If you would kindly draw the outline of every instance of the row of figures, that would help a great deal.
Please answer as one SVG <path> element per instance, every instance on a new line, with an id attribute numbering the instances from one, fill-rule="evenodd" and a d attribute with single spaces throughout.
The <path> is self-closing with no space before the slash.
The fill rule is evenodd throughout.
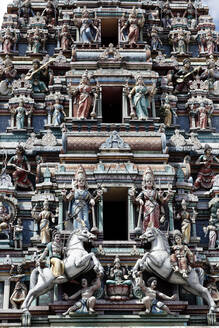
<path id="1" fill-rule="evenodd" d="M 200 281 L 199 276 L 204 274 L 203 268 L 194 266 L 195 257 L 187 245 L 183 245 L 181 232 L 175 230 L 173 234 L 172 247 L 165 234 L 155 227 L 146 230 L 140 237 L 143 243 L 151 242 L 151 247 L 150 252 L 145 252 L 143 256 L 139 259 L 131 269 L 122 265 L 119 256 L 115 257 L 113 266 L 108 265 L 105 270 L 93 252 L 90 253 L 85 250 L 83 244 L 88 241 L 95 240 L 95 236 L 86 229 L 78 229 L 71 233 L 65 248 L 62 242 L 61 235 L 58 231 L 54 232 L 52 241 L 48 243 L 43 252 L 36 262 L 36 267 L 31 274 L 30 280 L 36 282 L 31 287 L 21 307 L 27 313 L 32 301 L 38 296 L 43 294 L 54 286 L 54 283 L 62 284 L 74 278 L 89 268 L 93 268 L 97 278 L 89 284 L 87 279 L 83 278 L 81 281 L 81 287 L 78 291 L 71 295 L 64 293 L 62 298 L 67 301 L 75 300 L 75 303 L 68 308 L 63 314 L 64 316 L 76 313 L 86 313 L 93 314 L 97 298 L 104 298 L 120 302 L 124 302 L 132 298 L 138 298 L 145 309 L 145 314 L 165 312 L 169 314 L 178 314 L 172 312 L 162 300 L 176 300 L 176 295 L 169 296 L 157 290 L 158 279 L 153 276 L 148 279 L 146 284 L 144 280 L 144 273 L 148 273 L 149 275 L 156 274 L 166 282 L 179 285 L 187 290 L 192 294 L 201 296 L 207 303 L 209 307 L 209 313 L 211 314 L 217 310 L 215 301 L 218 296 L 218 291 L 209 284 L 209 289 L 203 286 L 203 282 Z M 42 264 L 47 256 L 49 257 L 49 268 Z"/>
<path id="2" fill-rule="evenodd" d="M 149 42 L 152 51 L 157 51 L 163 49 L 163 45 L 160 39 L 161 32 L 166 29 L 170 30 L 169 37 L 169 42 L 173 47 L 173 53 L 181 55 L 189 54 L 189 45 L 190 41 L 198 41 L 200 55 L 211 54 L 218 50 L 218 33 L 214 31 L 215 28 L 210 17 L 207 15 L 197 17 L 197 9 L 194 3 L 189 0 L 186 10 L 178 12 L 172 11 L 169 1 L 166 1 L 161 8 L 147 10 L 137 9 L 134 6 L 128 13 L 121 10 L 119 22 L 119 41 L 120 45 L 128 45 L 132 47 L 137 45 L 146 44 L 145 40 Z M 28 46 L 27 53 L 45 53 L 45 48 L 46 40 L 50 39 L 57 40 L 57 49 L 62 49 L 64 52 L 69 51 L 77 44 L 93 44 L 97 45 L 101 43 L 101 18 L 97 16 L 97 12 L 93 10 L 87 10 L 86 7 L 80 11 L 76 10 L 71 14 L 61 10 L 59 12 L 56 5 L 50 0 L 48 0 L 46 7 L 42 12 L 38 11 L 35 13 L 32 8 L 30 1 L 24 1 L 20 6 L 17 16 L 13 18 L 9 15 L 5 15 L 1 37 L 2 45 L 2 51 L 7 54 L 13 53 L 17 41 L 21 35 L 20 29 L 27 28 Z M 145 26 L 148 32 L 143 37 Z M 193 31 L 198 31 L 196 35 L 191 35 Z M 57 33 L 54 39 L 54 29 Z M 157 26 L 160 21 L 162 26 Z"/>

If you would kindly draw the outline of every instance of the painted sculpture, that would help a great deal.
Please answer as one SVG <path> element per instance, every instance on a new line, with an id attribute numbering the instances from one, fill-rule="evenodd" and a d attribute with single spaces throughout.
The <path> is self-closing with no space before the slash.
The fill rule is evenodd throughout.
<path id="1" fill-rule="evenodd" d="M 79 27 L 80 27 L 80 41 L 84 44 L 90 44 L 99 40 L 100 33 L 99 28 L 99 20 L 95 17 L 94 21 L 90 16 L 90 15 L 89 11 L 85 7 L 82 12 L 82 16 L 80 19 L 74 17 L 74 24 Z"/>
<path id="2" fill-rule="evenodd" d="M 191 236 L 191 227 L 192 223 L 195 223 L 196 215 L 197 214 L 194 210 L 194 207 L 193 210 L 193 214 L 191 215 L 189 211 L 187 209 L 187 203 L 185 199 L 183 199 L 181 203 L 182 210 L 177 214 L 176 219 L 180 219 L 181 221 L 181 228 L 183 241 L 185 244 L 189 244 Z"/>
<path id="3" fill-rule="evenodd" d="M 131 46 L 132 46 L 136 45 L 139 41 L 140 29 L 143 28 L 144 24 L 144 17 L 143 17 L 139 19 L 137 16 L 136 8 L 134 7 L 133 7 L 126 22 L 125 22 L 121 28 L 121 32 L 122 40 L 127 40 L 128 44 Z"/>

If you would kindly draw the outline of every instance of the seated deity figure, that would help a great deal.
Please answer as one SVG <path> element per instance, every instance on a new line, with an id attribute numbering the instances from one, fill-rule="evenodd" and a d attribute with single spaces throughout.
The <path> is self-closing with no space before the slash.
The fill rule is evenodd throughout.
<path id="1" fill-rule="evenodd" d="M 0 203 L 0 233 L 10 228 L 10 221 L 12 218 L 12 214 L 7 212 L 9 211 L 8 210 L 6 206 L 1 202 Z"/>
<path id="2" fill-rule="evenodd" d="M 182 276 L 184 278 L 188 278 L 188 274 L 190 273 L 191 269 L 190 263 L 191 264 L 193 264 L 194 260 L 194 258 L 193 254 L 188 247 L 182 243 L 182 235 L 180 231 L 175 231 L 174 235 L 174 239 L 175 245 L 172 246 L 173 253 L 170 257 L 170 261 L 173 269 L 175 272 L 179 272 Z"/>
<path id="3" fill-rule="evenodd" d="M 166 295 L 162 293 L 157 290 L 157 278 L 155 277 L 151 277 L 147 280 L 147 284 L 146 286 L 145 282 L 142 277 L 142 273 L 138 271 L 136 279 L 136 285 L 140 287 L 142 291 L 145 295 L 142 299 L 141 301 L 144 305 L 145 306 L 145 310 L 144 314 L 157 313 L 163 311 L 171 315 L 175 315 L 175 314 L 171 312 L 167 306 L 162 302 L 157 299 L 170 300 L 176 300 L 176 295 L 170 296 Z"/>
<path id="4" fill-rule="evenodd" d="M 87 279 L 83 278 L 81 281 L 81 285 L 82 289 L 81 289 L 71 296 L 69 297 L 65 292 L 62 297 L 66 300 L 73 300 L 79 297 L 80 296 L 81 298 L 72 306 L 65 312 L 61 315 L 65 316 L 70 313 L 70 314 L 77 313 L 87 313 L 91 314 L 95 313 L 94 307 L 95 307 L 96 302 L 96 298 L 94 295 L 97 290 L 101 287 L 101 275 L 102 274 L 98 273 L 96 275 L 96 279 L 89 287 Z"/>
<path id="5" fill-rule="evenodd" d="M 28 72 L 25 78 L 25 79 L 30 80 L 33 90 L 34 93 L 46 93 L 48 90 L 47 86 L 52 84 L 53 78 L 52 72 L 48 69 L 48 67 L 51 61 L 49 61 L 43 65 L 41 67 L 40 65 L 40 61 L 36 59 L 36 60 L 33 61 L 33 66 Z"/>
<path id="6" fill-rule="evenodd" d="M 195 191 L 199 189 L 201 187 L 205 189 L 210 189 L 213 185 L 215 177 L 215 175 L 211 167 L 212 166 L 214 162 L 219 163 L 219 159 L 211 154 L 212 150 L 212 148 L 207 144 L 206 143 L 204 150 L 204 155 L 202 155 L 197 159 L 195 163 L 198 165 L 202 165 L 198 173 L 197 179 L 195 181 L 194 185 L 194 189 Z"/>
<path id="7" fill-rule="evenodd" d="M 95 201 L 94 199 L 88 190 L 86 179 L 86 173 L 83 167 L 80 166 L 75 175 L 75 180 L 73 183 L 72 189 L 68 195 L 66 195 L 66 191 L 63 191 L 63 196 L 65 200 L 69 201 L 69 206 L 68 213 L 69 217 L 73 218 L 73 228 L 76 230 L 85 227 L 89 230 L 90 228 L 89 215 L 90 207 L 95 207 Z M 92 213 L 93 216 L 93 210 Z"/>
<path id="8" fill-rule="evenodd" d="M 121 28 L 121 32 L 120 30 L 122 40 L 127 40 L 129 45 L 131 46 L 136 45 L 139 41 L 140 30 L 144 25 L 144 21 L 145 23 L 144 17 L 143 17 L 139 19 L 137 16 L 136 8 L 134 7 L 133 7 L 126 22 L 125 21 L 122 27 Z"/>
<path id="9" fill-rule="evenodd" d="M 166 196 L 164 196 L 164 192 L 156 189 L 154 180 L 154 176 L 153 172 L 150 167 L 147 167 L 144 172 L 142 186 L 142 190 L 137 197 L 132 199 L 140 205 L 139 217 L 143 210 L 143 229 L 145 232 L 148 227 L 152 227 L 159 228 L 161 223 L 165 222 L 165 214 L 164 210 L 163 205 L 168 202 L 172 194 L 171 190 L 166 191 Z"/>
<path id="10" fill-rule="evenodd" d="M 17 75 L 17 71 L 14 67 L 13 63 L 9 58 L 7 55 L 6 58 L 2 65 L 0 67 L 0 75 L 1 79 L 0 86 L 0 95 L 7 95 L 11 94 L 12 90 L 12 84 Z"/>

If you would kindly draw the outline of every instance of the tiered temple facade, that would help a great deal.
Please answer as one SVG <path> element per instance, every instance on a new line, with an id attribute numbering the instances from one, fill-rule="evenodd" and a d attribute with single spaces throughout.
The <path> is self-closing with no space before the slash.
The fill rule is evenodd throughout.
<path id="1" fill-rule="evenodd" d="M 51 327 L 68 326 L 87 327 L 216 325 L 219 294 L 217 287 L 219 279 L 219 156 L 219 36 L 207 6 L 200 0 L 126 0 L 13 0 L 8 6 L 0 33 L 0 226 L 0 319 L 3 326 L 32 326 Z M 157 277 L 157 294 L 154 289 L 152 275 Z M 81 240 L 86 241 L 83 248 Z"/>

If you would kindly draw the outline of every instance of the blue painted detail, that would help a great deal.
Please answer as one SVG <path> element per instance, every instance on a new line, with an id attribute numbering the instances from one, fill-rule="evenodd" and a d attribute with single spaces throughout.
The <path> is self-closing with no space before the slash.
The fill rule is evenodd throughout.
<path id="1" fill-rule="evenodd" d="M 192 53 L 192 57 L 199 57 L 199 50 L 197 45 L 190 45 L 189 50 L 190 53 Z"/>
<path id="2" fill-rule="evenodd" d="M 7 127 L 11 126 L 10 125 L 10 121 L 9 123 L 10 119 L 10 116 L 1 116 L 0 121 L 0 132 L 6 132 Z"/>
<path id="3" fill-rule="evenodd" d="M 47 116 L 33 116 L 32 120 L 32 124 L 35 132 L 39 132 L 40 130 L 44 129 L 45 122 L 47 118 L 45 117 Z"/>
<path id="4" fill-rule="evenodd" d="M 30 239 L 33 235 L 34 225 L 33 220 L 28 219 L 24 219 L 26 220 L 23 220 L 23 244 L 28 244 L 30 243 Z"/>
<path id="5" fill-rule="evenodd" d="M 212 127 L 216 128 L 216 132 L 219 132 L 219 116 L 213 116 L 212 119 Z"/>
<path id="6" fill-rule="evenodd" d="M 20 43 L 19 42 L 18 47 L 19 56 L 25 56 L 27 49 L 27 44 L 24 44 Z"/>
<path id="7" fill-rule="evenodd" d="M 185 116 L 179 116 L 177 119 L 177 124 L 181 125 L 180 126 L 180 129 L 183 129 L 187 132 L 189 132 L 190 128 L 189 123 L 189 118 Z"/>
<path id="8" fill-rule="evenodd" d="M 56 49 L 56 44 L 47 44 L 46 46 L 46 50 L 49 55 L 49 56 L 53 56 L 54 54 L 55 49 L 54 51 L 55 47 Z"/>

